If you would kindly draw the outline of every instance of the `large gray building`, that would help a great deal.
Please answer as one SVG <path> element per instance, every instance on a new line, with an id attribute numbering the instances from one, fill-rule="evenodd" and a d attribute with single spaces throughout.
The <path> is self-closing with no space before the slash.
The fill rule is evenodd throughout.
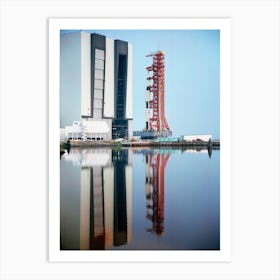
<path id="1" fill-rule="evenodd" d="M 62 31 L 60 37 L 60 128 L 67 127 L 69 132 L 73 123 L 79 121 L 81 126 L 80 130 L 74 129 L 77 133 L 75 137 L 79 139 L 97 140 L 108 140 L 118 138 L 132 138 L 132 46 L 127 42 L 119 40 L 114 40 L 98 34 L 81 31 L 66 33 Z M 102 137 L 94 137 L 99 135 L 98 127 L 102 127 Z"/>

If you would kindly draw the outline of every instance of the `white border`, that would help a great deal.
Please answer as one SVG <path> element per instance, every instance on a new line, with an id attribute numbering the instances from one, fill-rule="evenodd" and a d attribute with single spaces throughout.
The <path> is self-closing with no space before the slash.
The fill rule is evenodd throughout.
<path id="1" fill-rule="evenodd" d="M 231 261 L 231 101 L 231 20 L 227 18 L 210 19 L 162 18 L 113 18 L 107 19 L 103 18 L 95 19 L 54 19 L 49 19 L 49 261 L 55 262 L 59 261 L 66 262 L 151 262 L 156 261 L 161 262 L 227 262 Z M 220 115 L 221 161 L 220 184 L 221 188 L 220 221 L 221 228 L 220 232 L 221 250 L 217 251 L 149 251 L 109 251 L 60 251 L 59 246 L 60 239 L 59 200 L 59 180 L 59 137 L 60 133 L 59 128 L 59 69 L 60 29 L 165 29 L 207 29 L 220 29 Z"/>

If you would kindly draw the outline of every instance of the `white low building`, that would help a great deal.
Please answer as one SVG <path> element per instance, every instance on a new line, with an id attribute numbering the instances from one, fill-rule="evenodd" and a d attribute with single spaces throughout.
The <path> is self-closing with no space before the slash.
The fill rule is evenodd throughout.
<path id="1" fill-rule="evenodd" d="M 111 139 L 111 135 L 109 127 L 106 121 L 98 120 L 91 120 L 89 121 L 75 121 L 72 126 L 66 126 L 65 129 L 65 138 L 70 140 L 99 141 L 104 141 L 109 140 Z"/>
<path id="2" fill-rule="evenodd" d="M 193 142 L 203 141 L 208 142 L 210 140 L 212 140 L 212 135 L 190 135 L 186 136 L 183 136 L 183 139 L 184 141 Z"/>

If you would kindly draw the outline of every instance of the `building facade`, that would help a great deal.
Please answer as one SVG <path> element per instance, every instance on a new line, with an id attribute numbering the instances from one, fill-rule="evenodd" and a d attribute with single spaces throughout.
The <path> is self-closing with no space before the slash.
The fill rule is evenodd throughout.
<path id="1" fill-rule="evenodd" d="M 130 139 L 132 136 L 132 46 L 127 42 L 119 40 L 114 40 L 98 34 L 79 31 L 68 33 L 61 33 L 60 40 L 60 97 L 61 127 L 68 127 L 67 130 L 71 132 L 71 125 L 75 131 L 73 122 L 81 121 L 81 140 L 105 139 L 108 140 L 119 138 L 126 138 Z M 105 127 L 110 128 L 104 137 L 88 137 L 88 133 L 99 135 L 100 131 L 89 131 L 88 127 L 92 128 Z M 101 133 L 104 134 L 104 128 Z M 91 124 L 97 122 L 99 124 Z"/>

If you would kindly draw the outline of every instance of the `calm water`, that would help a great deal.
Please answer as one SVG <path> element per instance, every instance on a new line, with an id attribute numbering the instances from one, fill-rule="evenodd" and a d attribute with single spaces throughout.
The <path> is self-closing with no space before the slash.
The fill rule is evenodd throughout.
<path id="1" fill-rule="evenodd" d="M 220 246 L 220 154 L 219 150 L 213 150 L 210 156 L 207 150 L 198 151 L 192 150 L 140 149 L 127 149 L 115 150 L 107 149 L 72 149 L 61 157 L 60 200 L 61 204 L 60 223 L 60 230 L 61 250 L 205 250 L 219 250 Z"/>

